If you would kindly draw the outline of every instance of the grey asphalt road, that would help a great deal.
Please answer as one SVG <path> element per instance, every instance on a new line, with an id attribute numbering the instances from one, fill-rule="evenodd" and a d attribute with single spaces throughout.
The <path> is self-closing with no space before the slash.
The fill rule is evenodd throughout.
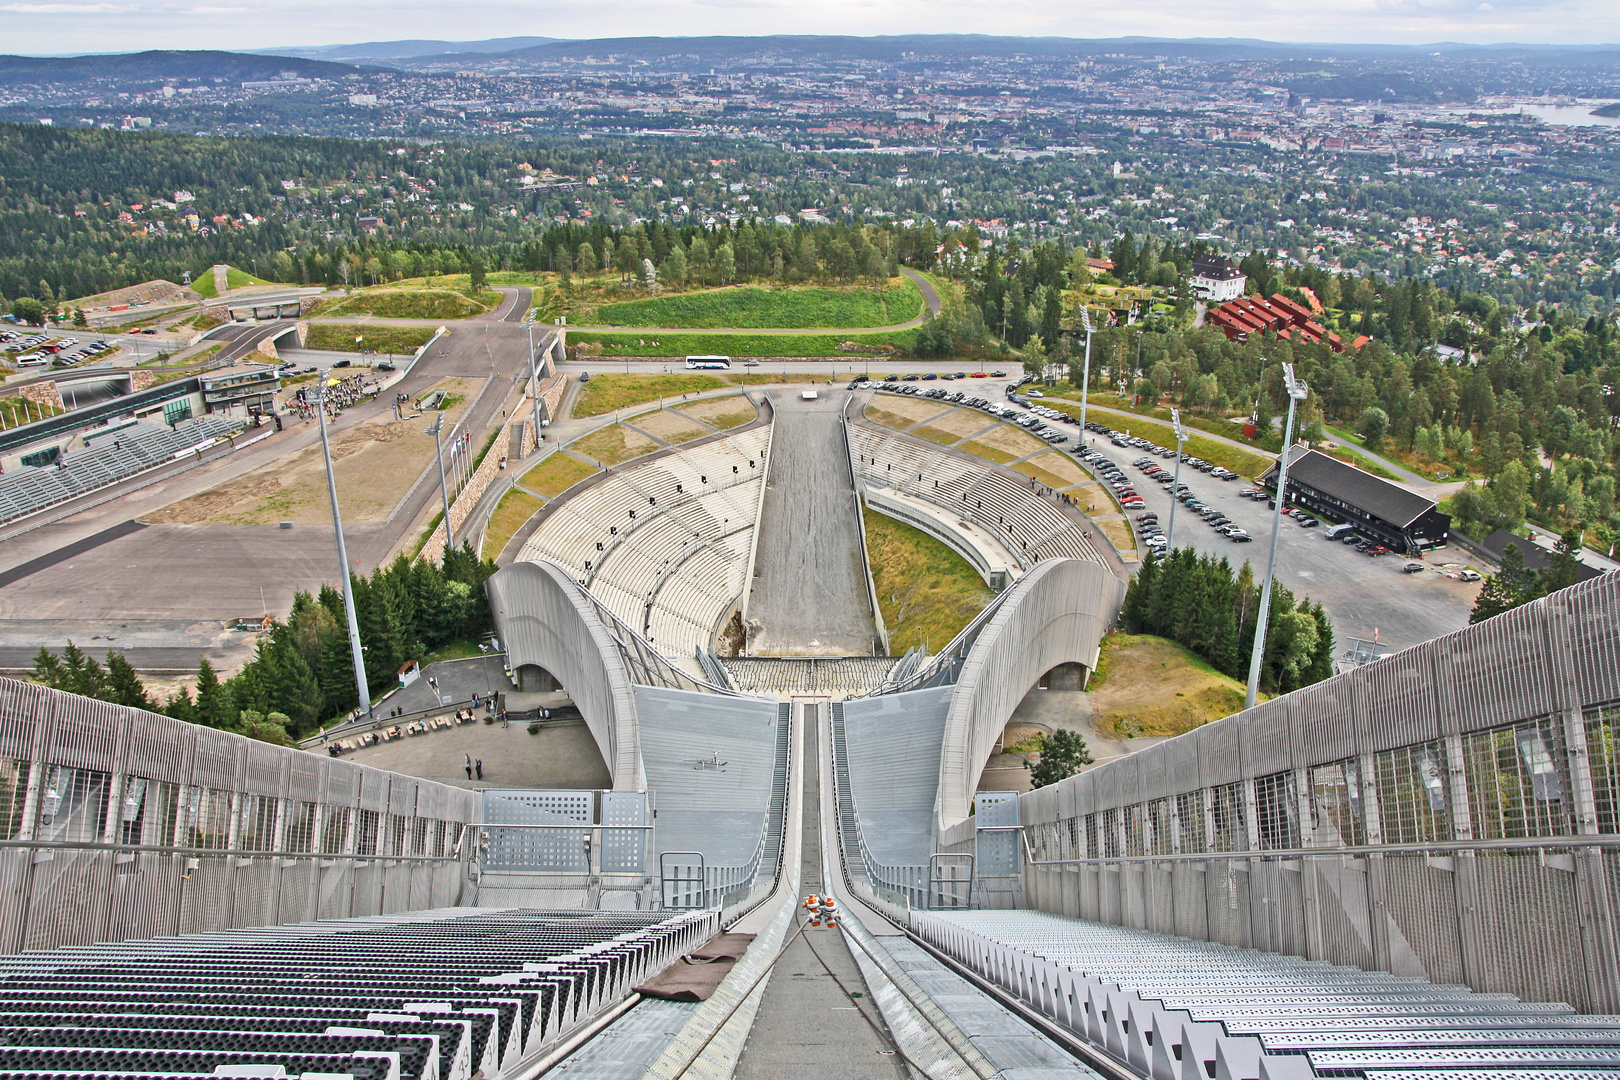
<path id="1" fill-rule="evenodd" d="M 874 650 L 875 625 L 871 617 L 859 539 L 857 512 L 841 422 L 842 408 L 849 395 L 844 391 L 823 392 L 817 401 L 803 401 L 796 390 L 773 391 L 777 414 L 756 553 L 756 573 L 747 615 L 750 626 L 749 652 L 754 655 L 870 655 Z"/>
<path id="2" fill-rule="evenodd" d="M 5 539 L 6 564 L 14 567 L 43 559 L 37 570 L 0 585 L 0 623 L 13 630 L 37 630 L 41 643 L 59 640 L 52 626 L 62 620 L 225 620 L 266 611 L 284 617 L 296 590 L 311 590 L 338 579 L 335 543 L 329 526 L 153 526 L 58 559 L 55 554 L 118 525 L 277 461 L 320 438 L 316 423 L 295 423 L 259 444 L 54 523 Z M 528 368 L 528 329 L 517 323 L 482 321 L 460 324 L 393 389 L 414 397 L 447 375 L 484 380 L 467 420 L 480 433 L 497 421 L 514 377 Z M 388 525 L 344 527 L 349 556 L 356 569 L 365 573 L 389 557 L 399 541 L 438 498 L 437 486 L 424 483 Z M 391 408 L 392 390 L 373 402 L 347 410 L 332 426 L 333 434 Z M 513 306 L 527 307 L 520 296 Z"/>
<path id="3" fill-rule="evenodd" d="M 1299 596 L 1306 595 L 1322 603 L 1333 624 L 1341 652 L 1350 637 L 1372 638 L 1374 630 L 1393 652 L 1465 627 L 1481 586 L 1445 577 L 1444 569 L 1468 564 L 1471 558 L 1459 548 L 1446 548 L 1426 554 L 1424 573 L 1409 575 L 1400 572 L 1407 559 L 1391 554 L 1373 559 L 1344 544 L 1323 540 L 1325 527 L 1306 529 L 1285 516 L 1281 523 L 1276 580 Z M 1177 505 L 1175 545 L 1191 545 L 1201 552 L 1223 556 L 1239 566 L 1250 560 L 1258 577 L 1264 574 L 1274 514 L 1264 502 L 1240 498 L 1237 493 L 1247 486 L 1242 480 L 1224 482 L 1183 464 L 1180 479 L 1203 501 L 1218 508 L 1255 538 L 1252 543 L 1236 544 L 1219 535 L 1197 514 Z M 1144 455 L 1143 450 L 1119 448 L 1093 433 L 1091 446 L 1116 461 L 1142 494 L 1148 510 L 1128 512 L 1131 519 L 1144 512 L 1158 513 L 1160 526 L 1168 532 L 1171 501 L 1165 489 L 1130 463 Z M 1173 459 L 1154 458 L 1161 466 L 1174 467 Z"/>

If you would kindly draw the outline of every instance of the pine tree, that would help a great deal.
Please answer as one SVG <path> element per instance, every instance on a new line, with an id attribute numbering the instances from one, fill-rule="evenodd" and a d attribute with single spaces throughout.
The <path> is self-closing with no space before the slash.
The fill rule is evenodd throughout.
<path id="1" fill-rule="evenodd" d="M 196 722 L 208 727 L 227 730 L 235 726 L 236 712 L 233 708 L 229 689 L 220 683 L 216 673 L 205 656 L 199 664 L 195 705 Z"/>
<path id="2" fill-rule="evenodd" d="M 108 700 L 119 705 L 155 712 L 156 707 L 134 669 L 122 653 L 109 651 L 107 655 L 107 682 Z"/>

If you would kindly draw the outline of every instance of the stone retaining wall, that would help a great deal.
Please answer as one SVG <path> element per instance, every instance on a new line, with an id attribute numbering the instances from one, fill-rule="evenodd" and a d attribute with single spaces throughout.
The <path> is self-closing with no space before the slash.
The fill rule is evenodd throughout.
<path id="1" fill-rule="evenodd" d="M 451 532 L 459 535 L 476 505 L 506 460 L 510 447 L 510 427 L 502 427 L 479 466 L 450 507 Z M 421 551 L 421 558 L 436 563 L 442 559 L 444 551 L 444 529 L 440 527 L 435 529 Z"/>

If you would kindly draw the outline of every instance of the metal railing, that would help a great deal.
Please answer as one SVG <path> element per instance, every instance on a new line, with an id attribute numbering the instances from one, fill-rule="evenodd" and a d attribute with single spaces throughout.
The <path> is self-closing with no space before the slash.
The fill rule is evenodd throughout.
<path id="1" fill-rule="evenodd" d="M 1065 915 L 1518 995 L 1528 1000 L 1569 1002 L 1582 1011 L 1620 1012 L 1620 599 L 1620 575 L 1606 575 L 1444 637 L 1390 656 L 1022 797 L 1026 863 L 1022 886 L 1030 906 Z"/>

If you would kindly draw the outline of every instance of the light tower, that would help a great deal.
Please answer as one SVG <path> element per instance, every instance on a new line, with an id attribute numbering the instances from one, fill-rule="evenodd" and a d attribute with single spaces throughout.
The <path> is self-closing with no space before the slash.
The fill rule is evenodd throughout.
<path id="1" fill-rule="evenodd" d="M 1179 409 L 1172 408 L 1172 424 L 1177 443 L 1177 456 L 1172 487 L 1172 500 L 1170 512 L 1167 547 L 1167 553 L 1174 551 L 1175 522 L 1177 506 L 1179 502 L 1179 476 L 1183 447 L 1186 440 L 1186 431 L 1179 418 Z"/>
<path id="2" fill-rule="evenodd" d="M 1251 708 L 1255 704 L 1269 616 L 1269 603 L 1272 587 L 1282 515 L 1287 495 L 1286 483 L 1289 453 L 1297 405 L 1308 397 L 1308 384 L 1295 378 L 1292 364 L 1284 363 L 1282 367 L 1285 386 L 1289 397 L 1289 404 L 1279 465 L 1273 532 L 1265 578 L 1263 583 L 1246 693 L 1245 708 Z"/>
<path id="3" fill-rule="evenodd" d="M 1088 307 L 1082 302 L 1081 311 L 1082 322 L 1086 335 L 1083 369 L 1080 427 L 1080 444 L 1083 449 L 1087 443 L 1086 432 L 1087 400 L 1089 380 L 1089 370 L 1092 341 L 1094 330 Z"/>
<path id="4" fill-rule="evenodd" d="M 341 522 L 333 463 L 330 451 L 325 411 L 330 373 L 330 368 L 319 375 L 316 401 L 320 435 L 332 509 L 335 536 L 340 565 L 342 590 L 360 709 L 369 716 L 372 709 L 355 606 L 351 576 Z"/>

